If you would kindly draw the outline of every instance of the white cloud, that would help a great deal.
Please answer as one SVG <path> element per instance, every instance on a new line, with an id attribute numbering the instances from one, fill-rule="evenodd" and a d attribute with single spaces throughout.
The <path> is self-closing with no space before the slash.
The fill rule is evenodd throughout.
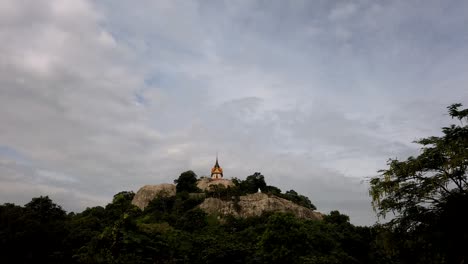
<path id="1" fill-rule="evenodd" d="M 329 19 L 332 20 L 342 20 L 348 18 L 354 14 L 355 14 L 358 8 L 357 7 L 355 3 L 351 2 L 345 2 L 347 3 L 343 3 L 332 9 L 329 15 Z"/>
<path id="2" fill-rule="evenodd" d="M 116 180 L 124 176 L 127 167 L 140 167 L 139 158 L 128 153 L 145 153 L 145 149 L 155 144 L 159 139 L 159 133 L 147 124 L 148 115 L 134 104 L 133 93 L 143 85 L 144 76 L 131 63 L 131 58 L 125 47 L 118 46 L 112 36 L 101 27 L 99 18 L 89 1 L 45 1 L 39 4 L 44 15 L 31 17 L 26 15 L 34 12 L 36 1 L 29 3 L 15 1 L 16 9 L 21 10 L 19 17 L 14 17 L 18 25 L 1 31 L 0 35 L 2 39 L 14 44 L 2 46 L 0 50 L 5 71 L 2 71 L 2 100 L 0 117 L 3 124 L 0 130 L 3 140 L 2 144 L 16 150 L 34 161 L 34 165 L 47 171 L 55 171 L 56 175 L 77 175 L 82 178 L 77 185 L 84 192 L 95 193 L 102 189 L 107 196 L 120 187 Z M 32 20 L 33 28 L 22 28 L 20 20 Z"/>
<path id="3" fill-rule="evenodd" d="M 76 183 L 77 181 L 77 179 L 69 175 L 64 174 L 52 171 L 44 170 L 38 170 L 36 171 L 39 176 L 39 178 L 44 178 L 46 182 L 47 181 L 52 181 L 68 183 Z"/>

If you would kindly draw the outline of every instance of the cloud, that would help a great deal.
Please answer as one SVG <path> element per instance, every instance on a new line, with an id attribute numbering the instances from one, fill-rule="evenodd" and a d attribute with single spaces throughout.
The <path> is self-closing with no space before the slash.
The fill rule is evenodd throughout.
<path id="1" fill-rule="evenodd" d="M 346 19 L 356 13 L 357 9 L 357 5 L 351 2 L 347 3 L 341 4 L 338 6 L 332 9 L 329 15 L 329 19 L 333 21 Z"/>
<path id="2" fill-rule="evenodd" d="M 143 152 L 148 143 L 155 144 L 159 138 L 159 133 L 143 122 L 147 117 L 133 100 L 132 93 L 142 85 L 144 76 L 133 65 L 125 47 L 117 46 L 112 36 L 98 25 L 101 20 L 89 1 L 46 1 L 39 3 L 16 2 L 12 5 L 18 12 L 10 17 L 12 27 L 1 31 L 1 38 L 9 43 L 1 47 L 2 61 L 1 85 L 2 103 L 1 125 L 2 144 L 16 151 L 31 160 L 39 175 L 56 175 L 50 180 L 57 181 L 57 175 L 78 175 L 80 181 L 73 183 L 85 192 L 96 193 L 100 191 L 108 195 L 119 185 L 115 179 L 123 176 L 130 169 L 127 165 L 139 159 L 126 153 Z M 34 27 L 23 26 L 26 21 L 30 22 Z M 29 16 L 30 12 L 36 16 Z"/>
<path id="3" fill-rule="evenodd" d="M 268 182 L 284 190 L 294 189 L 309 196 L 319 209 L 326 212 L 336 208 L 350 215 L 353 223 L 372 224 L 374 220 L 365 179 L 384 167 L 387 159 L 417 154 L 417 146 L 410 143 L 414 139 L 439 133 L 440 127 L 450 122 L 444 114 L 444 107 L 453 102 L 466 102 L 468 98 L 467 86 L 468 50 L 465 45 L 467 4 L 445 5 L 441 10 L 439 2 L 429 1 L 423 9 L 415 3 L 396 1 L 391 3 L 326 1 L 272 1 L 267 4 L 260 1 L 138 1 L 12 1 L 0 3 L 0 170 L 1 202 L 25 203 L 35 195 L 50 195 L 68 210 L 78 210 L 110 201 L 113 194 L 123 190 L 135 190 L 145 184 L 171 182 L 183 171 L 192 169 L 200 175 L 208 174 L 216 152 L 220 152 L 220 161 L 228 177 L 244 177 L 258 170 L 265 175 Z"/>

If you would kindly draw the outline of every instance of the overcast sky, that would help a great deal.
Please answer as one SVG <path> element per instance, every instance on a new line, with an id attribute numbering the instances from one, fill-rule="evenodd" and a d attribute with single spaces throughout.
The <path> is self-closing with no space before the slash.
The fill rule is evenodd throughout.
<path id="1" fill-rule="evenodd" d="M 125 190 L 137 191 L 144 184 L 171 183 L 181 172 L 192 169 L 200 176 L 209 174 L 217 152 L 226 177 L 242 178 L 260 171 L 269 183 L 285 190 L 293 189 L 308 196 L 322 213 L 335 209 L 349 215 L 354 224 L 374 224 L 375 219 L 367 192 L 367 179 L 385 167 L 388 157 L 404 158 L 418 153 L 418 146 L 410 143 L 417 138 L 439 134 L 440 128 L 452 122 L 446 114 L 446 106 L 454 102 L 468 103 L 468 1 L 317 1 L 230 1 L 176 1 L 0 0 L 0 203 L 11 202 L 21 205 L 40 195 L 48 195 L 67 210 L 77 212 L 89 207 L 109 203 L 115 193 Z"/>

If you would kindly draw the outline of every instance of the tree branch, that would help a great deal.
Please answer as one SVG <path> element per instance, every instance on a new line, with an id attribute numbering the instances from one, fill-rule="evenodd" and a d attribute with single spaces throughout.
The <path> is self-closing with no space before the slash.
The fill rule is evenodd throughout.
<path id="1" fill-rule="evenodd" d="M 435 184 L 448 194 L 452 194 L 453 193 L 446 188 L 446 187 L 439 183 L 434 181 L 433 183 Z M 424 181 L 427 179 L 421 176 L 418 176 L 416 173 L 414 176 L 417 180 Z"/>

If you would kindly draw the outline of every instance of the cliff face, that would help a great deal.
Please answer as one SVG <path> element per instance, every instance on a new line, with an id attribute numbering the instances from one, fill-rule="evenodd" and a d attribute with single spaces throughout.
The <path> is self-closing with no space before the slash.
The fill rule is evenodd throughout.
<path id="1" fill-rule="evenodd" d="M 138 207 L 143 210 L 154 198 L 158 197 L 168 197 L 176 195 L 176 185 L 172 184 L 160 184 L 158 185 L 146 185 L 140 188 L 132 200 L 132 204 Z M 209 190 L 210 187 L 216 185 L 221 185 L 227 188 L 229 186 L 233 187 L 234 185 L 231 180 L 224 179 L 214 180 L 207 178 L 201 178 L 197 183 L 197 187 L 201 189 L 202 191 Z"/>
<path id="2" fill-rule="evenodd" d="M 149 203 L 151 201 L 155 198 L 158 197 L 166 197 L 175 196 L 176 194 L 176 186 L 173 184 L 160 184 L 158 185 L 146 185 L 140 188 L 136 194 L 135 195 L 132 201 L 132 204 L 137 206 L 138 207 L 143 210 Z"/>
<path id="3" fill-rule="evenodd" d="M 291 213 L 300 218 L 315 220 L 322 220 L 322 214 L 301 206 L 282 198 L 272 195 L 270 196 L 263 193 L 255 193 L 243 196 L 240 196 L 236 206 L 236 201 L 225 201 L 215 198 L 207 198 L 203 203 L 199 205 L 200 208 L 209 214 L 217 214 L 223 216 L 231 215 L 244 218 L 256 216 L 260 216 L 262 213 L 269 212 L 278 212 Z"/>

